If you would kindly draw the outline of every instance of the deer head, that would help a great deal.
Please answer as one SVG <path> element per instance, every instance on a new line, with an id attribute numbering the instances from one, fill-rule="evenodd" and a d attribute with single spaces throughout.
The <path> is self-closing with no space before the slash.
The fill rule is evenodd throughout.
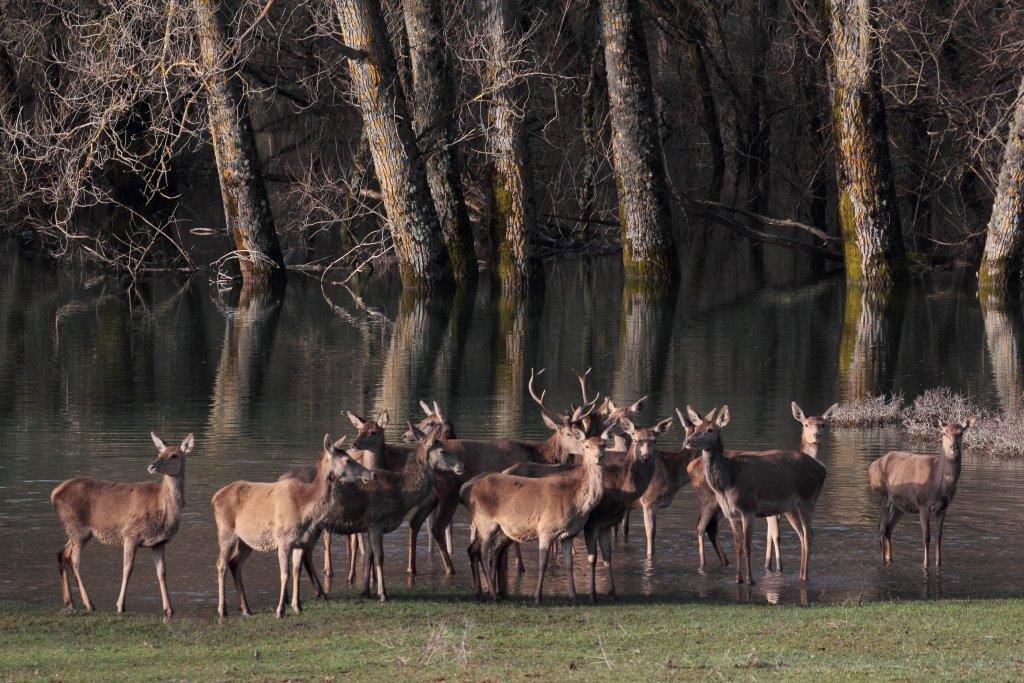
<path id="1" fill-rule="evenodd" d="M 689 417 L 676 407 L 675 411 L 684 430 L 683 438 L 684 440 L 694 432 L 695 428 L 695 424 L 690 421 Z"/>
<path id="2" fill-rule="evenodd" d="M 647 461 L 653 454 L 655 445 L 659 436 L 665 433 L 670 429 L 673 422 L 673 418 L 668 418 L 649 428 L 639 428 L 628 418 L 621 418 L 621 427 L 631 440 L 630 449 L 634 456 L 641 461 Z"/>
<path id="3" fill-rule="evenodd" d="M 543 421 L 550 429 L 556 433 L 563 451 L 576 455 L 582 455 L 581 441 L 575 437 L 572 431 L 578 429 L 588 436 L 593 427 L 590 418 L 595 409 L 598 396 L 594 397 L 589 404 L 572 408 L 570 413 L 561 413 L 550 408 L 544 403 L 545 391 L 538 395 L 534 387 L 535 376 L 543 373 L 544 369 L 535 373 L 532 368 L 528 388 L 531 398 L 541 407 Z"/>
<path id="4" fill-rule="evenodd" d="M 684 441 L 684 447 L 699 450 L 718 450 L 722 448 L 721 431 L 729 422 L 731 417 L 728 405 L 724 405 L 720 410 L 716 408 L 711 411 L 703 418 L 691 407 L 687 405 L 687 413 L 693 426 L 693 432 Z"/>
<path id="5" fill-rule="evenodd" d="M 155 433 L 151 432 L 151 438 L 158 451 L 158 456 L 148 467 L 148 473 L 153 474 L 160 474 L 172 477 L 180 477 L 184 475 L 185 458 L 192 450 L 194 446 L 194 437 L 192 433 L 188 434 L 183 440 L 179 446 L 167 446 Z"/>
<path id="6" fill-rule="evenodd" d="M 932 417 L 932 425 L 940 430 L 941 435 L 942 451 L 947 457 L 954 458 L 959 458 L 961 454 L 962 443 L 963 437 L 967 430 L 974 426 L 976 418 L 972 416 L 966 420 L 961 422 L 943 422 L 937 417 Z"/>
<path id="7" fill-rule="evenodd" d="M 465 474 L 465 467 L 461 460 L 444 449 L 443 445 L 436 432 L 424 433 L 410 422 L 407 422 L 408 432 L 415 437 L 418 443 L 416 458 L 437 472 L 451 472 L 458 476 Z"/>
<path id="8" fill-rule="evenodd" d="M 810 445 L 818 445 L 822 433 L 827 427 L 827 420 L 831 413 L 838 408 L 838 404 L 834 404 L 821 416 L 806 416 L 798 404 L 795 401 L 791 403 L 791 408 L 794 419 L 801 423 L 803 429 L 801 437 L 802 443 Z"/>
<path id="9" fill-rule="evenodd" d="M 372 481 L 376 479 L 376 473 L 364 467 L 358 461 L 351 457 L 345 447 L 346 437 L 341 437 L 338 441 L 332 442 L 329 433 L 324 436 L 323 449 L 323 463 L 328 468 L 327 479 L 340 484 L 347 484 Z"/>
<path id="10" fill-rule="evenodd" d="M 578 427 L 573 427 L 570 433 L 572 438 L 576 440 L 579 445 L 579 452 L 583 464 L 591 466 L 599 466 L 603 465 L 605 457 L 605 449 L 607 440 L 610 436 L 610 432 L 607 428 L 598 436 L 587 436 L 584 430 Z"/>
<path id="11" fill-rule="evenodd" d="M 382 448 L 385 440 L 385 430 L 389 420 L 389 415 L 387 411 L 380 413 L 376 419 L 366 420 L 350 411 L 346 411 L 346 415 L 358 432 L 352 444 L 354 450 L 379 452 Z"/>
<path id="12" fill-rule="evenodd" d="M 630 405 L 616 405 L 611 399 L 606 398 L 598 412 L 604 415 L 604 426 L 616 426 L 617 428 L 613 433 L 615 439 L 612 450 L 626 450 L 630 447 L 629 436 L 624 427 L 623 419 L 632 419 L 641 409 L 648 396 L 644 396 Z"/>
<path id="13" fill-rule="evenodd" d="M 442 411 L 437 401 L 434 401 L 432 406 L 421 400 L 420 405 L 426 416 L 416 426 L 421 432 L 426 433 L 437 432 L 439 437 L 443 440 L 452 439 L 456 438 L 454 428 L 451 422 Z M 407 430 L 403 435 L 403 441 L 414 444 L 417 440 L 411 431 Z"/>

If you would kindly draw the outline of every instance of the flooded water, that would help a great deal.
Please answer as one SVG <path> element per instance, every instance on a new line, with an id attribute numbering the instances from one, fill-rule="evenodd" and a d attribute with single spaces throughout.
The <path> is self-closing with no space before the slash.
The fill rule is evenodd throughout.
<path id="1" fill-rule="evenodd" d="M 974 295 L 952 277 L 909 286 L 887 307 L 845 289 L 839 278 L 810 279 L 784 267 L 776 280 L 752 277 L 724 260 L 681 282 L 677 295 L 654 301 L 623 290 L 616 260 L 561 260 L 548 266 L 546 292 L 528 301 L 502 302 L 484 286 L 469 295 L 424 301 L 400 297 L 394 282 L 379 282 L 353 294 L 296 274 L 280 297 L 220 293 L 203 278 L 146 280 L 130 293 L 112 282 L 11 256 L 0 276 L 0 578 L 0 600 L 26 600 L 60 607 L 55 554 L 65 541 L 48 497 L 56 483 L 83 472 L 110 480 L 141 481 L 154 454 L 149 430 L 175 441 L 194 431 L 197 445 L 188 465 L 185 512 L 180 532 L 166 550 L 172 598 L 179 612 L 211 613 L 215 605 L 215 531 L 208 500 L 215 490 L 234 479 L 273 480 L 288 466 L 316 458 L 324 432 L 352 432 L 342 410 L 391 412 L 390 440 L 399 441 L 405 420 L 418 416 L 420 398 L 443 404 L 461 436 L 545 438 L 548 433 L 525 389 L 530 367 L 545 367 L 549 402 L 560 407 L 579 397 L 572 370 L 592 367 L 591 386 L 623 402 L 650 395 L 642 421 L 653 423 L 688 403 L 703 411 L 728 402 L 734 419 L 724 432 L 727 448 L 797 447 L 799 432 L 788 405 L 796 399 L 809 414 L 861 392 L 902 391 L 910 397 L 932 386 L 949 385 L 987 406 L 1015 405 L 1021 393 L 1019 312 L 981 310 Z M 756 587 L 737 589 L 730 568 L 697 575 L 694 532 L 696 501 L 687 487 L 659 517 L 656 559 L 644 559 L 641 515 L 634 513 L 631 541 L 615 543 L 614 564 L 619 595 L 663 600 L 699 597 L 784 602 L 1011 595 L 1024 586 L 1023 469 L 1019 463 L 969 458 L 947 521 L 943 570 L 922 571 L 917 520 L 905 517 L 894 535 L 896 565 L 884 569 L 879 560 L 875 512 L 866 487 L 866 466 L 885 451 L 905 445 L 892 430 L 836 430 L 826 435 L 818 453 L 830 472 L 817 510 L 810 585 L 803 589 L 795 578 L 799 547 L 793 531 L 783 528 L 784 574 L 763 573 L 764 523 L 758 521 L 754 547 Z M 85 549 L 82 574 L 99 609 L 112 609 L 120 579 L 121 551 L 92 541 Z M 456 515 L 456 576 L 446 577 L 421 536 L 418 587 L 454 586 L 470 593 L 464 509 Z M 273 607 L 277 558 L 255 554 L 245 567 L 250 598 L 260 612 Z M 148 552 L 141 551 L 129 592 L 129 609 L 158 613 L 159 599 Z M 405 584 L 405 528 L 386 539 L 386 573 L 392 589 Z M 534 586 L 534 549 L 527 549 L 528 572 L 512 587 L 527 594 Z M 547 583 L 551 596 L 564 595 L 564 576 L 556 566 Z M 679 448 L 678 424 L 662 441 L 667 448 Z M 585 587 L 583 562 L 577 562 L 577 586 Z M 335 592 L 354 599 L 355 590 L 341 584 Z M 336 544 L 336 568 L 345 562 L 341 543 Z M 727 528 L 721 536 L 731 557 L 733 548 Z"/>

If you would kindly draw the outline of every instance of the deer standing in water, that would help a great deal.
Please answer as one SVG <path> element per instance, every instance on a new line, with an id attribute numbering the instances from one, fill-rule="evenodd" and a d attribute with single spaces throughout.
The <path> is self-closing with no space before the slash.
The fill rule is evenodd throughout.
<path id="1" fill-rule="evenodd" d="M 722 511 L 732 528 L 737 558 L 737 583 L 743 582 L 742 570 L 745 565 L 747 584 L 753 585 L 750 552 L 750 544 L 754 518 L 783 514 L 798 533 L 801 543 L 801 564 L 799 576 L 801 581 L 807 581 L 812 535 L 812 519 L 816 503 L 828 473 L 823 465 L 808 455 L 794 451 L 765 451 L 761 452 L 725 451 L 720 431 L 731 421 L 728 406 L 713 410 L 702 419 L 689 405 L 687 411 L 695 431 L 684 441 L 684 447 L 700 450 L 705 477 Z"/>
<path id="2" fill-rule="evenodd" d="M 941 454 L 928 454 L 900 451 L 892 451 L 873 462 L 868 469 L 869 484 L 879 506 L 880 516 L 879 527 L 881 551 L 885 565 L 892 562 L 892 531 L 903 513 L 915 512 L 919 514 L 923 546 L 923 567 L 929 567 L 930 525 L 933 514 L 937 528 L 935 556 L 935 566 L 941 566 L 941 547 L 944 519 L 955 494 L 962 469 L 962 440 L 965 432 L 975 424 L 975 418 L 971 417 L 965 421 L 944 423 L 937 418 L 933 418 L 933 424 L 941 433 Z"/>
<path id="3" fill-rule="evenodd" d="M 68 567 L 73 571 L 85 610 L 91 612 L 94 608 L 80 575 L 80 558 L 83 547 L 93 537 L 107 545 L 121 545 L 123 549 L 123 569 L 121 586 L 115 609 L 122 614 L 125 610 L 127 584 L 133 568 L 136 551 L 139 546 L 151 548 L 161 595 L 164 616 L 171 617 L 173 613 L 167 589 L 164 556 L 165 545 L 177 534 L 184 502 L 185 460 L 194 447 L 194 436 L 190 434 L 177 446 L 167 446 L 158 436 L 150 434 L 159 456 L 148 467 L 149 474 L 162 474 L 163 482 L 123 483 L 104 482 L 84 475 L 63 482 L 52 491 L 51 499 L 69 540 L 57 556 L 65 610 L 74 610 L 68 577 Z"/>
<path id="4" fill-rule="evenodd" d="M 240 611 L 245 615 L 250 614 L 242 580 L 242 566 L 252 551 L 277 552 L 280 572 L 280 591 L 275 616 L 283 618 L 287 599 L 289 577 L 292 582 L 291 607 L 295 613 L 300 613 L 299 579 L 303 557 L 317 540 L 332 503 L 336 485 L 373 481 L 377 476 L 331 442 L 329 435 L 325 435 L 322 455 L 316 467 L 316 477 L 309 483 L 290 477 L 270 483 L 235 481 L 217 491 L 211 501 L 218 533 L 219 552 L 216 566 L 218 581 L 218 616 L 227 616 L 225 601 L 225 573 L 230 568 L 239 600 Z"/>
<path id="5" fill-rule="evenodd" d="M 794 400 L 791 404 L 791 409 L 793 416 L 802 426 L 800 451 L 816 459 L 818 455 L 818 447 L 823 429 L 827 429 L 827 422 L 834 410 L 838 409 L 838 404 L 833 404 L 820 416 L 806 416 L 798 404 Z M 779 547 L 779 521 L 778 516 L 767 517 L 767 527 L 765 569 L 770 569 L 774 555 L 776 572 L 782 572 L 781 553 Z"/>

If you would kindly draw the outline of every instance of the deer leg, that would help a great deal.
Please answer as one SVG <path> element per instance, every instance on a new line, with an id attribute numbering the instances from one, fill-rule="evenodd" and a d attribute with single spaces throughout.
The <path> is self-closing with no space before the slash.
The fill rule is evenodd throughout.
<path id="1" fill-rule="evenodd" d="M 501 545 L 496 567 L 497 590 L 500 598 L 508 598 L 508 582 L 509 542 L 504 541 Z"/>
<path id="2" fill-rule="evenodd" d="M 116 611 L 119 613 L 125 613 L 125 608 L 126 592 L 128 583 L 133 569 L 135 556 L 137 548 L 134 541 L 135 540 L 123 539 L 123 557 L 122 580 L 118 598 L 116 602 Z"/>
<path id="3" fill-rule="evenodd" d="M 80 574 L 80 565 L 82 549 L 87 539 L 72 544 L 70 555 L 70 561 L 72 570 L 74 574 L 85 612 L 92 612 L 94 608 L 85 588 L 84 583 Z"/>
<path id="4" fill-rule="evenodd" d="M 597 548 L 597 541 L 598 531 L 594 528 L 584 528 L 584 539 L 587 550 L 587 558 L 590 571 L 590 599 L 591 603 L 596 603 L 596 570 Z M 572 552 L 568 561 L 571 563 L 571 558 Z"/>
<path id="5" fill-rule="evenodd" d="M 347 582 L 351 585 L 355 582 L 356 576 L 356 566 L 359 553 L 360 543 L 358 534 L 349 534 L 346 538 L 348 557 L 348 569 Z"/>
<path id="6" fill-rule="evenodd" d="M 722 515 L 719 509 L 716 507 L 707 526 L 706 533 L 712 544 L 712 546 L 719 558 L 721 567 L 727 566 L 729 563 L 728 557 L 722 548 L 718 536 L 718 531 L 721 526 Z"/>
<path id="7" fill-rule="evenodd" d="M 538 540 L 538 576 L 534 599 L 535 605 L 540 605 L 542 600 L 543 584 L 549 556 L 549 549 L 551 540 L 547 535 L 541 534 Z M 571 545 L 566 548 L 571 557 Z"/>
<path id="8" fill-rule="evenodd" d="M 242 579 L 242 565 L 251 553 L 252 548 L 240 540 L 238 540 L 232 553 L 227 562 L 227 566 L 231 571 L 233 578 L 237 595 L 239 600 L 239 608 L 242 615 L 249 616 L 251 613 L 247 600 Z"/>
<path id="9" fill-rule="evenodd" d="M 228 566 L 231 553 L 235 545 L 235 537 L 222 533 L 219 536 L 219 550 L 216 564 L 216 568 L 218 583 L 218 605 L 217 612 L 219 617 L 227 617 L 225 603 L 225 576 Z M 232 566 L 232 573 L 235 574 L 236 569 Z M 237 587 L 237 577 L 236 579 L 236 589 Z"/>
<path id="10" fill-rule="evenodd" d="M 923 565 L 926 569 L 929 565 L 929 549 L 931 537 L 930 532 L 930 509 L 923 506 L 919 510 L 919 517 L 922 535 L 922 541 L 924 549 L 923 558 Z"/>
<path id="11" fill-rule="evenodd" d="M 372 572 L 373 551 L 367 540 L 362 542 L 363 547 L 364 569 L 362 597 L 366 598 L 370 598 L 370 583 Z M 360 534 L 361 538 L 366 534 Z"/>
<path id="12" fill-rule="evenodd" d="M 450 534 L 452 521 L 457 505 L 448 500 L 442 500 L 437 503 L 435 507 L 436 516 L 431 527 L 431 532 L 436 542 L 437 548 L 445 568 L 445 573 L 451 575 L 455 573 L 450 547 L 452 539 Z"/>
<path id="13" fill-rule="evenodd" d="M 74 605 L 69 583 L 68 572 L 68 561 L 67 556 L 69 552 L 70 544 L 70 540 L 57 554 L 58 567 L 61 584 L 64 609 L 70 611 L 74 611 Z"/>
<path id="14" fill-rule="evenodd" d="M 514 551 L 516 562 L 516 569 L 517 573 L 525 573 L 525 565 L 523 560 L 521 547 L 519 543 L 515 543 Z"/>
<path id="15" fill-rule="evenodd" d="M 741 540 L 741 535 L 742 525 L 741 521 L 728 516 L 728 519 L 732 533 L 734 542 L 734 547 L 736 558 L 736 577 L 735 582 L 738 584 L 743 582 L 741 573 L 742 569 L 743 555 L 743 544 Z"/>
<path id="16" fill-rule="evenodd" d="M 777 572 L 781 572 L 781 559 L 778 552 L 779 526 L 779 521 L 777 516 L 766 517 L 767 527 L 765 557 L 765 562 L 764 567 L 766 571 L 771 569 L 773 554 L 777 556 L 776 569 Z"/>
<path id="17" fill-rule="evenodd" d="M 290 550 L 287 544 L 283 543 L 279 543 L 277 552 L 278 556 L 280 585 L 279 594 L 279 600 L 275 612 L 277 618 L 283 618 L 285 613 L 285 605 L 288 599 L 289 567 L 289 562 Z"/>
<path id="18" fill-rule="evenodd" d="M 812 523 L 812 513 L 808 510 L 800 510 L 800 518 L 802 529 L 801 541 L 802 543 L 802 553 L 800 579 L 804 582 L 808 581 L 809 573 L 809 562 L 811 553 L 813 536 Z"/>
<path id="19" fill-rule="evenodd" d="M 454 552 L 454 545 L 453 534 L 454 524 L 452 520 L 449 521 L 445 528 L 445 545 L 449 558 Z M 453 516 L 454 514 L 454 507 L 453 509 Z"/>
<path id="20" fill-rule="evenodd" d="M 624 543 L 628 543 L 630 520 L 630 514 L 631 510 L 627 509 L 623 518 L 622 523 L 622 538 Z"/>
<path id="21" fill-rule="evenodd" d="M 883 560 L 884 564 L 891 564 L 893 560 L 892 539 L 892 533 L 896 524 L 901 517 L 903 513 L 891 505 L 886 505 L 882 511 L 881 527 Z"/>
<path id="22" fill-rule="evenodd" d="M 565 538 L 560 541 L 562 550 L 564 566 L 566 573 L 567 587 L 570 604 L 577 605 L 577 596 L 574 579 L 573 556 L 572 548 L 573 538 Z M 594 587 L 593 574 L 595 570 L 595 563 L 591 562 L 592 579 L 591 584 L 593 592 Z M 592 591 L 591 596 L 592 602 L 595 596 Z"/>
<path id="23" fill-rule="evenodd" d="M 330 591 L 333 577 L 333 570 L 331 554 L 331 533 L 325 529 L 323 532 L 323 552 L 324 554 L 322 575 L 323 573 L 323 590 L 325 593 Z"/>
<path id="24" fill-rule="evenodd" d="M 614 580 L 612 565 L 612 552 L 611 535 L 609 529 L 604 529 L 598 535 L 598 539 L 600 546 L 602 556 L 608 568 L 609 589 L 608 594 L 613 599 L 617 598 Z"/>
<path id="25" fill-rule="evenodd" d="M 416 576 L 416 557 L 418 537 L 419 532 L 423 524 L 434 512 L 437 507 L 437 498 L 431 495 L 428 499 L 419 505 L 414 511 L 409 520 L 408 555 L 407 573 Z M 431 523 L 431 533 L 435 524 Z"/>
<path id="26" fill-rule="evenodd" d="M 386 602 L 387 598 L 383 572 L 383 533 L 379 530 L 371 530 L 368 534 L 368 540 L 374 556 L 374 563 L 376 575 L 378 595 L 380 602 Z"/>
<path id="27" fill-rule="evenodd" d="M 152 555 L 162 601 L 163 613 L 165 617 L 173 617 L 174 611 L 170 602 L 166 582 L 166 571 L 164 555 L 165 543 L 151 547 Z"/>
<path id="28" fill-rule="evenodd" d="M 743 538 L 742 540 L 746 574 L 746 583 L 751 586 L 755 584 L 752 577 L 751 558 L 750 552 L 753 526 L 753 516 L 744 514 L 741 519 Z"/>
<path id="29" fill-rule="evenodd" d="M 654 555 L 654 543 L 656 532 L 656 519 L 657 511 L 655 505 L 643 508 L 643 512 L 646 536 L 647 556 L 648 559 L 653 559 Z"/>
<path id="30" fill-rule="evenodd" d="M 302 555 L 302 564 L 313 586 L 316 598 L 327 599 L 322 585 L 314 570 L 312 562 L 313 549 L 315 542 L 308 547 L 304 549 Z"/>
<path id="31" fill-rule="evenodd" d="M 291 549 L 291 603 L 292 611 L 296 614 L 301 613 L 300 587 L 303 559 L 303 549 L 295 547 Z"/>
<path id="32" fill-rule="evenodd" d="M 935 560 L 936 567 L 941 566 L 942 541 L 944 520 L 948 509 L 944 509 L 935 513 L 936 523 L 936 537 Z"/>

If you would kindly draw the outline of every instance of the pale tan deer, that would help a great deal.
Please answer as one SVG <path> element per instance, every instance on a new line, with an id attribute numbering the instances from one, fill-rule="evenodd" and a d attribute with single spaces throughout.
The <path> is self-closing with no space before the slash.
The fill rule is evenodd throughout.
<path id="1" fill-rule="evenodd" d="M 371 565 L 375 572 L 379 599 L 383 602 L 387 600 L 383 574 L 383 535 L 397 529 L 410 511 L 420 506 L 433 490 L 436 473 L 451 472 L 458 476 L 463 474 L 464 466 L 458 458 L 447 451 L 442 441 L 433 434 L 423 434 L 410 423 L 409 427 L 418 438 L 419 442 L 413 456 L 407 459 L 399 470 L 376 470 L 376 481 L 348 488 L 335 498 L 324 525 L 325 530 L 345 534 L 364 533 L 364 580 L 362 595 L 370 596 Z"/>
<path id="2" fill-rule="evenodd" d="M 158 436 L 150 434 L 159 456 L 148 467 L 149 474 L 161 474 L 163 482 L 123 483 L 104 482 L 84 475 L 63 482 L 52 491 L 51 500 L 69 540 L 57 556 L 65 610 L 74 610 L 74 605 L 68 578 L 68 567 L 73 571 L 84 608 L 90 613 L 94 608 L 80 575 L 80 560 L 83 547 L 92 537 L 107 545 L 121 545 L 123 549 L 123 567 L 121 587 L 116 606 L 118 612 L 125 612 L 126 591 L 137 549 L 141 546 L 151 548 L 165 617 L 174 615 L 167 590 L 164 547 L 176 534 L 185 502 L 184 495 L 185 460 L 194 447 L 194 436 L 190 434 L 177 446 L 167 446 Z"/>
<path id="3" fill-rule="evenodd" d="M 301 611 L 299 579 L 303 554 L 311 549 L 320 533 L 332 504 L 336 487 L 359 482 L 371 482 L 378 476 L 331 442 L 329 435 L 325 435 L 322 455 L 317 465 L 316 476 L 310 483 L 291 478 L 269 483 L 236 481 L 218 490 L 211 500 L 218 533 L 219 552 L 216 566 L 218 581 L 218 616 L 227 616 L 224 584 L 226 571 L 230 568 L 238 595 L 240 611 L 245 615 L 250 614 L 242 579 L 242 566 L 252 551 L 277 552 L 280 575 L 279 599 L 275 612 L 278 619 L 284 616 L 290 577 L 292 584 L 291 607 L 296 614 Z"/>
<path id="4" fill-rule="evenodd" d="M 746 583 L 754 585 L 751 569 L 750 544 L 754 518 L 784 514 L 797 532 L 801 542 L 800 581 L 807 581 L 812 537 L 812 519 L 815 507 L 827 474 L 826 467 L 810 456 L 796 451 L 728 452 L 724 450 L 721 431 L 731 419 L 728 406 L 713 410 L 702 419 L 689 405 L 686 411 L 694 425 L 694 432 L 684 441 L 684 447 L 701 450 L 705 477 L 723 513 L 732 527 L 737 558 L 737 583 L 743 582 L 742 569 L 746 569 Z"/>
<path id="5" fill-rule="evenodd" d="M 800 451 L 816 459 L 818 455 L 818 447 L 822 433 L 827 427 L 827 422 L 833 412 L 838 408 L 838 404 L 833 404 L 820 416 L 806 416 L 798 404 L 794 400 L 791 404 L 791 409 L 793 416 L 802 426 Z M 779 521 L 778 516 L 767 517 L 767 530 L 765 564 L 766 570 L 771 568 L 772 560 L 774 555 L 776 573 L 782 571 L 782 563 L 779 545 Z"/>
<path id="6" fill-rule="evenodd" d="M 929 567 L 930 523 L 934 515 L 937 528 L 935 559 L 936 566 L 941 566 L 941 548 L 944 519 L 955 494 L 962 469 L 962 440 L 965 432 L 975 424 L 975 418 L 971 417 L 965 421 L 944 423 L 935 417 L 933 423 L 941 435 L 941 453 L 933 454 L 893 451 L 874 461 L 868 468 L 869 485 L 879 505 L 880 515 L 879 527 L 881 551 L 885 565 L 892 562 L 892 531 L 902 515 L 908 512 L 918 512 L 922 532 L 923 552 L 923 567 Z"/>
<path id="7" fill-rule="evenodd" d="M 498 599 L 500 588 L 505 583 L 499 576 L 499 560 L 510 542 L 537 541 L 539 554 L 537 587 L 534 596 L 535 603 L 541 603 L 550 545 L 554 542 L 560 542 L 566 573 L 570 600 L 575 603 L 576 595 L 572 565 L 572 540 L 582 530 L 590 513 L 600 501 L 603 494 L 604 439 L 600 437 L 586 437 L 582 430 L 576 429 L 577 436 L 583 445 L 580 465 L 540 478 L 524 477 L 500 473 L 484 474 L 462 486 L 461 497 L 471 516 L 470 545 L 468 549 L 478 597 L 480 593 L 480 577 L 477 566 L 482 566 L 493 599 Z"/>

